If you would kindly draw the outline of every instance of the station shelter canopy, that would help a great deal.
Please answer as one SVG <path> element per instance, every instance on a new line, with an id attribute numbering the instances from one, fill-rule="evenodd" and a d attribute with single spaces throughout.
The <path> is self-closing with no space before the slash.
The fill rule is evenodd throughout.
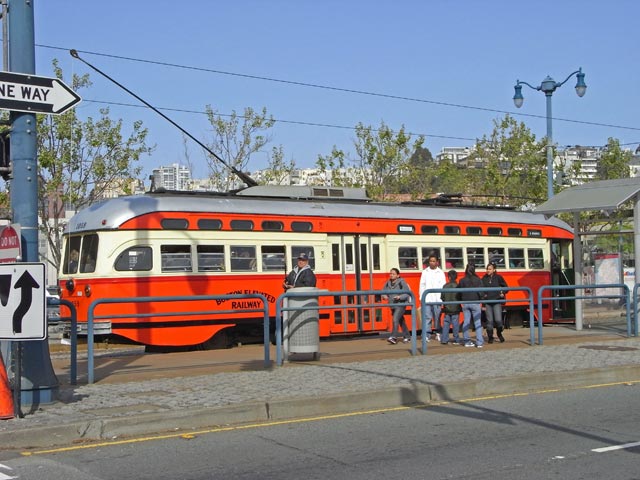
<path id="1" fill-rule="evenodd" d="M 554 215 L 558 213 L 566 213 L 593 210 L 612 211 L 618 208 L 623 203 L 637 195 L 640 191 L 640 178 L 608 180 L 592 182 L 577 186 L 568 188 L 562 191 L 536 208 L 534 212 L 549 215 Z"/>

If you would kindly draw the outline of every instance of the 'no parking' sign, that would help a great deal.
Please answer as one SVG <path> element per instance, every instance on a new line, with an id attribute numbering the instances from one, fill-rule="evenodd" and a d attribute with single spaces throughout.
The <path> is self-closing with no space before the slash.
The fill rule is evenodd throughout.
<path id="1" fill-rule="evenodd" d="M 46 336 L 45 267 L 42 263 L 5 263 L 0 265 L 0 339 L 16 341 L 29 340 L 44 340 Z"/>

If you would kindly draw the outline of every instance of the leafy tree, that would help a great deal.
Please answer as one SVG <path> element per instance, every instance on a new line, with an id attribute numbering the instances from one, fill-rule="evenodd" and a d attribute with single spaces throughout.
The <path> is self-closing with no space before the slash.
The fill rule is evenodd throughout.
<path id="1" fill-rule="evenodd" d="M 215 189 L 222 191 L 226 191 L 239 187 L 241 182 L 229 167 L 232 167 L 239 171 L 246 171 L 252 154 L 262 150 L 272 139 L 264 133 L 275 125 L 273 117 L 267 115 L 267 111 L 264 107 L 260 113 L 249 107 L 245 108 L 244 115 L 239 116 L 234 110 L 227 120 L 207 105 L 206 109 L 207 117 L 213 129 L 213 141 L 207 145 L 210 149 L 224 161 L 227 166 L 224 165 L 211 155 L 206 155 L 212 184 Z"/>
<path id="2" fill-rule="evenodd" d="M 411 135 L 405 133 L 404 126 L 396 133 L 383 122 L 376 131 L 370 126 L 365 126 L 360 122 L 356 127 L 356 138 L 354 142 L 356 159 L 355 164 L 357 168 L 357 181 L 366 187 L 369 194 L 372 198 L 382 200 L 387 199 L 390 195 L 399 193 L 400 187 L 403 183 L 403 177 L 410 175 L 411 171 L 409 161 L 413 152 L 423 144 L 424 138 L 420 137 L 412 143 Z"/>
<path id="3" fill-rule="evenodd" d="M 600 180 L 618 179 L 630 177 L 630 170 L 629 166 L 632 156 L 632 152 L 621 150 L 619 139 L 609 138 L 606 146 L 598 162 L 598 174 Z"/>
<path id="4" fill-rule="evenodd" d="M 41 231 L 48 240 L 52 258 L 47 259 L 58 268 L 60 261 L 61 236 L 65 225 L 65 209 L 77 210 L 89 205 L 113 189 L 129 189 L 133 179 L 137 178 L 140 172 L 137 163 L 142 155 L 150 153 L 152 149 L 146 145 L 147 130 L 140 121 L 133 122 L 128 135 L 123 132 L 123 121 L 110 119 L 108 108 L 103 108 L 98 119 L 89 117 L 85 120 L 78 119 L 75 108 L 61 115 L 37 115 L 37 127 L 39 195 L 38 213 L 42 221 Z M 87 74 L 81 76 L 73 75 L 70 84 L 76 92 L 92 86 Z M 63 79 L 63 72 L 55 59 L 53 63 L 55 75 L 58 79 Z"/>
<path id="5" fill-rule="evenodd" d="M 467 190 L 469 175 L 466 174 L 466 170 L 461 168 L 449 160 L 443 160 L 433 169 L 432 182 L 432 192 L 438 192 L 454 194 L 457 193 L 463 193 Z"/>
<path id="6" fill-rule="evenodd" d="M 420 145 L 421 146 L 417 146 L 409 160 L 409 164 L 413 166 L 427 166 L 433 164 L 434 160 L 433 156 L 429 149 Z"/>
<path id="7" fill-rule="evenodd" d="M 489 136 L 485 135 L 477 143 L 470 156 L 470 160 L 477 164 L 483 164 L 484 168 L 472 173 L 475 183 L 469 185 L 467 193 L 483 194 L 489 196 L 502 197 L 504 201 L 516 206 L 527 203 L 533 199 L 542 199 L 546 197 L 547 174 L 546 170 L 545 141 L 537 142 L 535 137 L 523 122 L 518 122 L 512 117 L 507 115 L 502 119 L 494 120 L 494 129 Z"/>
<path id="8" fill-rule="evenodd" d="M 296 167 L 295 160 L 285 161 L 284 158 L 284 151 L 282 145 L 273 148 L 269 154 L 269 159 L 267 168 L 264 173 L 263 181 L 268 184 L 283 185 L 289 180 Z"/>
<path id="9" fill-rule="evenodd" d="M 316 162 L 316 168 L 319 173 L 317 180 L 320 182 L 320 185 L 330 187 L 362 187 L 362 185 L 355 182 L 353 178 L 347 174 L 349 169 L 346 166 L 346 154 L 334 145 L 330 154 L 325 156 L 319 155 Z"/>
<path id="10" fill-rule="evenodd" d="M 0 217 L 9 216 L 10 202 L 9 196 L 9 192 L 5 190 L 4 191 L 0 191 Z"/>

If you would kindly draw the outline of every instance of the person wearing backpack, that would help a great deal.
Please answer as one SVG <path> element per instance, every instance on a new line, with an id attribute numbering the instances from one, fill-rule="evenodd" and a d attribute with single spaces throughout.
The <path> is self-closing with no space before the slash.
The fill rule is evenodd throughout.
<path id="1" fill-rule="evenodd" d="M 460 345 L 459 332 L 459 315 L 461 311 L 461 307 L 459 303 L 443 303 L 444 318 L 441 337 L 441 344 L 445 345 L 449 344 L 449 334 L 450 326 L 452 327 L 453 339 L 453 345 Z M 457 273 L 454 269 L 447 272 L 448 282 L 442 287 L 445 289 L 456 289 L 458 286 L 457 281 Z M 441 300 L 444 302 L 453 302 L 460 301 L 460 293 L 455 291 L 441 292 Z"/>
<path id="2" fill-rule="evenodd" d="M 465 347 L 472 347 L 483 348 L 484 343 L 481 316 L 482 311 L 481 308 L 482 293 L 478 291 L 466 291 L 460 293 L 460 299 L 465 302 L 470 302 L 462 304 L 463 321 L 463 343 Z M 467 264 L 465 271 L 465 276 L 459 281 L 459 288 L 469 289 L 472 288 L 479 288 L 483 287 L 482 281 L 476 273 L 474 264 Z M 476 334 L 476 343 L 471 341 L 469 330 L 472 321 Z"/>

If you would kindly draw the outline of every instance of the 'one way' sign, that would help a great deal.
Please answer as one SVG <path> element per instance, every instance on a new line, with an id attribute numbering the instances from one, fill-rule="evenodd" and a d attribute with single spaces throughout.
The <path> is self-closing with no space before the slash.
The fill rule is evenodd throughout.
<path id="1" fill-rule="evenodd" d="M 43 263 L 13 263 L 11 264 L 0 264 L 0 339 L 17 341 L 24 340 L 44 340 L 46 336 L 45 267 Z"/>
<path id="2" fill-rule="evenodd" d="M 81 97 L 59 79 L 11 72 L 0 72 L 0 109 L 37 113 L 43 113 L 60 114 L 67 110 L 81 101 Z"/>

